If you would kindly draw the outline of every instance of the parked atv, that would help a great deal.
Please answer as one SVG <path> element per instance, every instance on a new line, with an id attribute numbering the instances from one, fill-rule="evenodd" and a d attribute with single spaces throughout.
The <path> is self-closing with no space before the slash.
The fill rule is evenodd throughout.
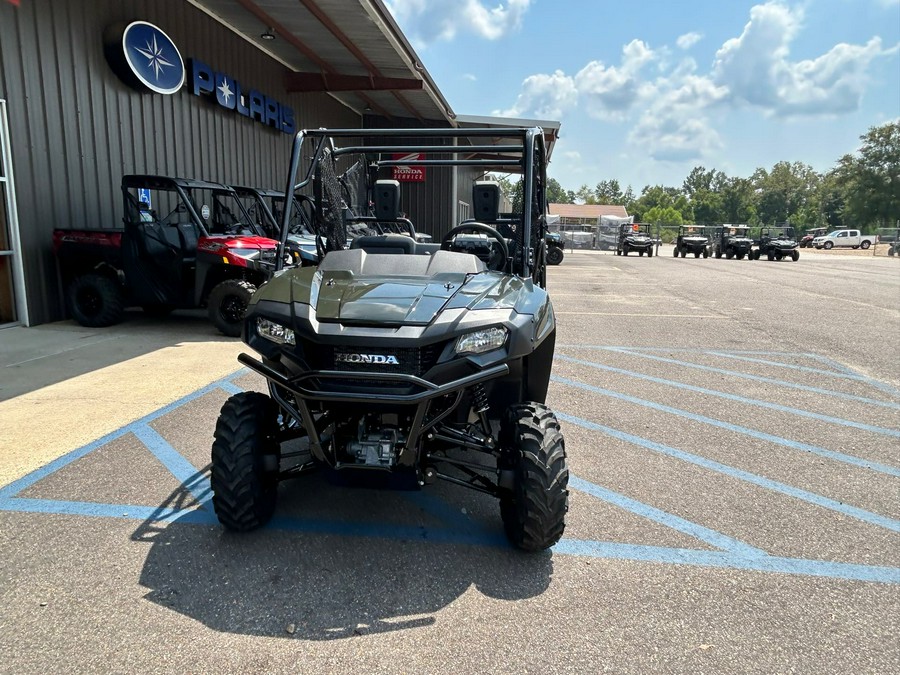
<path id="1" fill-rule="evenodd" d="M 565 243 L 560 234 L 547 232 L 545 239 L 547 250 L 547 264 L 552 265 L 560 265 L 564 258 L 564 249 Z"/>
<path id="2" fill-rule="evenodd" d="M 746 256 L 749 261 L 753 259 L 752 251 L 753 241 L 750 235 L 750 229 L 748 225 L 726 225 L 715 228 L 713 236 L 713 254 L 718 259 L 724 255 L 726 259 L 734 258 L 741 260 Z"/>
<path id="3" fill-rule="evenodd" d="M 231 189 L 218 183 L 160 176 L 128 175 L 121 180 L 125 212 L 122 229 L 55 229 L 54 248 L 66 289 L 67 304 L 72 317 L 84 326 L 101 327 L 120 322 L 125 306 L 141 305 L 148 314 L 165 315 L 174 309 L 208 307 L 210 319 L 224 335 L 240 336 L 244 310 L 257 287 L 273 273 L 278 242 L 256 228 Z"/>
<path id="4" fill-rule="evenodd" d="M 763 254 L 769 260 L 781 260 L 788 257 L 795 261 L 799 260 L 798 242 L 794 239 L 793 228 L 789 227 L 774 227 L 763 229 L 760 234 L 760 238 L 756 243 L 757 248 L 753 252 L 753 258 L 758 261 Z"/>
<path id="5" fill-rule="evenodd" d="M 641 257 L 646 253 L 648 257 L 652 257 L 654 249 L 655 240 L 651 237 L 649 224 L 629 223 L 622 223 L 619 228 L 619 235 L 616 250 L 616 255 L 627 255 L 632 251 L 636 251 Z"/>
<path id="6" fill-rule="evenodd" d="M 702 256 L 704 258 L 709 258 L 709 239 L 706 233 L 706 228 L 702 226 L 692 225 L 683 225 L 679 227 L 672 256 L 685 258 L 688 253 L 692 253 L 696 259 Z"/>
<path id="7" fill-rule="evenodd" d="M 554 314 L 545 285 L 546 154 L 542 129 L 303 130 L 295 137 L 288 185 L 315 187 L 315 234 L 325 237 L 327 252 L 317 268 L 294 268 L 276 276 L 256 292 L 246 313 L 243 339 L 261 358 L 241 354 L 239 361 L 268 380 L 268 394 L 249 392 L 233 395 L 221 409 L 212 450 L 213 505 L 219 521 L 229 530 L 248 531 L 266 524 L 275 512 L 279 481 L 318 467 L 350 477 L 360 475 L 423 487 L 441 480 L 498 497 L 505 532 L 514 545 L 529 552 L 548 548 L 562 536 L 568 503 L 566 450 L 557 418 L 546 403 L 556 332 Z M 475 220 L 459 224 L 433 245 L 396 233 L 357 237 L 346 251 L 346 224 L 358 218 L 352 194 L 373 194 L 370 174 L 363 186 L 349 185 L 337 167 L 363 154 L 379 174 L 414 162 L 404 156 L 424 154 L 429 164 L 482 166 L 471 155 L 494 147 L 468 145 L 467 140 L 499 138 L 508 143 L 487 156 L 503 153 L 504 171 L 519 170 L 530 191 L 517 218 L 500 218 L 498 184 L 476 183 L 473 196 Z M 389 220 L 391 204 L 399 205 L 399 185 L 396 200 L 382 198 L 383 212 L 376 202 L 379 220 Z M 306 456 L 284 451 L 285 443 L 298 438 L 309 449 Z M 487 245 L 477 247 L 484 257 L 458 249 L 478 235 Z M 301 156 L 311 158 L 303 178 L 297 181 Z M 449 212 L 457 195 L 446 192 L 444 206 Z M 287 235 L 287 217 L 282 220 L 282 241 Z"/>

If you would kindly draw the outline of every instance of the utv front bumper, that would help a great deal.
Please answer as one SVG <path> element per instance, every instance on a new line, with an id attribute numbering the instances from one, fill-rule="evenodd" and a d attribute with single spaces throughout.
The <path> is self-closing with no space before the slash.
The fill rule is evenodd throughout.
<path id="1" fill-rule="evenodd" d="M 315 418 L 309 407 L 309 401 L 349 404 L 372 404 L 416 407 L 404 448 L 397 460 L 397 465 L 406 468 L 415 468 L 420 437 L 441 421 L 458 406 L 466 389 L 509 374 L 510 368 L 505 362 L 446 383 L 437 384 L 417 376 L 398 373 L 365 373 L 327 370 L 310 370 L 291 378 L 245 353 L 238 355 L 238 361 L 269 380 L 271 396 L 301 424 L 308 435 L 310 450 L 315 459 L 326 464 L 330 463 L 322 443 L 322 429 L 317 427 Z M 389 392 L 371 393 L 340 391 L 328 388 L 325 384 L 341 380 L 370 381 L 374 385 L 386 382 L 406 384 L 413 393 L 393 393 Z M 432 411 L 432 402 L 441 397 L 453 395 L 455 400 L 438 411 Z M 296 407 L 284 396 L 285 390 L 293 395 Z"/>

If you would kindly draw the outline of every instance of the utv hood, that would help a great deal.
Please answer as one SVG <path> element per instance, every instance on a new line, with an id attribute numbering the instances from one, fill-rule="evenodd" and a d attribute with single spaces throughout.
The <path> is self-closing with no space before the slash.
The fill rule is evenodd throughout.
<path id="1" fill-rule="evenodd" d="M 330 285 L 326 282 L 320 286 L 317 302 L 314 306 L 319 322 L 335 322 L 349 324 L 429 325 L 444 309 L 491 309 L 515 307 L 524 286 L 523 281 L 487 272 L 475 275 L 447 275 L 440 279 L 415 279 L 398 277 L 391 279 L 350 279 Z"/>
<path id="2" fill-rule="evenodd" d="M 490 272 L 484 272 L 477 274 L 443 274 L 438 277 L 422 278 L 397 276 L 389 278 L 357 278 L 350 274 L 339 273 L 306 275 L 296 274 L 292 280 L 292 301 L 310 305 L 315 314 L 316 320 L 322 323 L 339 323 L 344 325 L 421 326 L 430 325 L 443 310 L 460 309 L 513 309 L 527 301 L 529 283 L 520 279 Z"/>

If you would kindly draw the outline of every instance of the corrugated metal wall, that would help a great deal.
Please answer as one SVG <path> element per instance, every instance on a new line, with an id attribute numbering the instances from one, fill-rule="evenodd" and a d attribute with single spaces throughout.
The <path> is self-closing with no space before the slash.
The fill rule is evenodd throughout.
<path id="1" fill-rule="evenodd" d="M 326 126 L 350 128 L 361 125 L 359 116 L 324 94 L 285 94 L 282 84 L 284 67 L 191 5 L 177 0 L 124 1 L 120 0 L 23 0 L 19 7 L 0 1 L 0 98 L 7 99 L 29 311 L 32 324 L 64 317 L 62 294 L 51 249 L 53 227 L 119 227 L 122 218 L 119 183 L 123 174 L 144 173 L 189 177 L 283 189 L 292 137 L 217 106 L 214 102 L 192 95 L 187 87 L 173 96 L 136 92 L 118 80 L 103 56 L 102 31 L 107 25 L 139 18 L 157 24 L 175 41 L 184 59 L 195 57 L 241 82 L 293 107 L 298 128 Z"/>
<path id="2" fill-rule="evenodd" d="M 453 194 L 453 169 L 448 167 L 425 166 L 426 178 L 425 182 L 401 182 L 401 209 L 405 211 L 417 230 L 432 235 L 434 242 L 438 242 L 456 223 L 452 221 L 452 202 L 446 197 Z M 440 127 L 436 124 L 426 124 L 414 119 L 401 119 L 389 120 L 376 116 L 365 116 L 364 123 L 365 128 L 411 128 Z M 401 139 L 397 141 L 404 144 L 434 144 L 434 141 L 413 138 Z M 465 174 L 465 169 L 460 169 L 460 175 Z M 467 192 L 471 196 L 471 186 Z"/>

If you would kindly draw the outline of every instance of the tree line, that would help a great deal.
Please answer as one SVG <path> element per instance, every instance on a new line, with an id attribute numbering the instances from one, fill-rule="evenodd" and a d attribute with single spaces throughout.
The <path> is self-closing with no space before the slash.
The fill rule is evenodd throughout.
<path id="1" fill-rule="evenodd" d="M 638 197 L 630 185 L 623 191 L 617 179 L 602 180 L 592 189 L 583 184 L 577 191 L 565 190 L 556 179 L 548 179 L 548 202 L 553 203 L 620 204 L 638 221 L 672 225 L 728 223 L 758 225 L 790 224 L 796 227 L 858 228 L 868 231 L 881 227 L 896 227 L 900 216 L 900 120 L 871 128 L 859 138 L 863 142 L 856 153 L 844 155 L 827 173 L 820 173 L 802 162 L 778 162 L 769 170 L 758 168 L 749 178 L 729 177 L 724 172 L 699 166 L 692 169 L 680 187 L 646 185 Z"/>

